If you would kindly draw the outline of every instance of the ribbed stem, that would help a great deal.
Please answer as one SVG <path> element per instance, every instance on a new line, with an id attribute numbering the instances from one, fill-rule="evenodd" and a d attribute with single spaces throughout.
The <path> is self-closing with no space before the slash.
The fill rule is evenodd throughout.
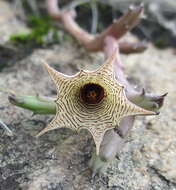
<path id="1" fill-rule="evenodd" d="M 32 96 L 19 95 L 11 94 L 8 98 L 10 102 L 11 103 L 19 107 L 21 107 L 25 109 L 31 110 L 34 114 L 55 114 L 56 112 L 56 105 L 54 101 L 55 100 L 48 97 Z"/>

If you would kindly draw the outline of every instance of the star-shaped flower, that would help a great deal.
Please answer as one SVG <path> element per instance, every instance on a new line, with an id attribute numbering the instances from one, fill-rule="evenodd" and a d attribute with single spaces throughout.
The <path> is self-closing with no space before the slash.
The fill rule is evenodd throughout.
<path id="1" fill-rule="evenodd" d="M 49 125 L 36 136 L 39 136 L 50 130 L 61 128 L 69 128 L 77 131 L 84 128 L 88 130 L 92 134 L 96 147 L 96 153 L 99 154 L 100 146 L 104 135 L 106 131 L 116 127 L 118 127 L 120 121 L 122 117 L 130 115 L 152 115 L 157 113 L 149 111 L 139 107 L 129 101 L 126 97 L 124 87 L 116 80 L 113 68 L 113 63 L 116 57 L 116 50 L 109 59 L 100 68 L 95 71 L 84 71 L 82 70 L 78 73 L 76 75 L 70 76 L 65 75 L 57 71 L 52 68 L 47 64 L 45 64 L 46 68 L 48 71 L 56 86 L 57 90 L 57 99 L 55 100 L 57 109 L 56 115 Z"/>

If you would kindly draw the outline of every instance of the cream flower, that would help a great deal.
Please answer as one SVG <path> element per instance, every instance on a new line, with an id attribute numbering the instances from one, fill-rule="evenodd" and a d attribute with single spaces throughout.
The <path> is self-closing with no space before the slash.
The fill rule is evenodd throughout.
<path id="1" fill-rule="evenodd" d="M 113 67 L 113 63 L 116 57 L 116 50 L 109 59 L 100 68 L 95 71 L 81 71 L 75 75 L 71 76 L 68 76 L 58 72 L 45 63 L 45 66 L 48 71 L 56 86 L 57 90 L 57 99 L 55 100 L 57 109 L 56 115 L 49 125 L 36 136 L 39 136 L 50 130 L 61 128 L 69 128 L 77 131 L 84 128 L 88 130 L 92 134 L 96 147 L 96 152 L 98 156 L 101 143 L 104 135 L 106 131 L 116 127 L 118 127 L 120 121 L 122 117 L 132 115 L 152 115 L 157 113 L 149 111 L 139 107 L 129 101 L 126 97 L 124 88 L 118 81 L 115 77 Z"/>

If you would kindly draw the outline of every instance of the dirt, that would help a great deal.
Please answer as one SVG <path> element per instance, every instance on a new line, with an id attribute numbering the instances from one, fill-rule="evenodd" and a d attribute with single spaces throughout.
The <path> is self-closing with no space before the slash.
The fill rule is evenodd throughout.
<path id="1" fill-rule="evenodd" d="M 68 129 L 59 129 L 48 133 L 37 139 L 35 136 L 40 130 L 44 128 L 53 116 L 42 116 L 38 115 L 32 116 L 31 112 L 11 105 L 8 101 L 8 93 L 3 91 L 13 91 L 18 94 L 41 95 L 55 97 L 56 92 L 55 87 L 41 64 L 43 59 L 60 71 L 67 74 L 74 74 L 81 68 L 92 70 L 98 67 L 104 60 L 103 53 L 90 54 L 76 44 L 67 42 L 47 48 L 34 50 L 32 54 L 24 56 L 20 61 L 15 61 L 13 65 L 4 68 L 0 73 L 0 119 L 13 131 L 14 135 L 9 137 L 5 132 L 4 129 L 0 128 L 0 190 L 88 190 L 176 190 L 176 166 L 175 162 L 176 154 L 176 118 L 175 114 L 176 108 L 175 104 L 176 96 L 176 91 L 175 87 L 176 79 L 176 56 L 173 49 L 159 50 L 150 45 L 145 53 L 126 56 L 122 56 L 128 78 L 134 83 L 144 87 L 150 92 L 161 94 L 168 92 L 167 98 L 159 116 L 153 117 L 141 117 L 136 120 L 135 125 L 129 135 L 125 146 L 119 158 L 110 163 L 106 172 L 102 175 L 91 179 L 91 174 L 88 168 L 88 162 L 91 156 L 91 150 L 94 145 L 90 136 L 85 130 L 78 134 Z M 8 18 L 5 23 L 10 28 L 13 26 L 7 22 Z"/>

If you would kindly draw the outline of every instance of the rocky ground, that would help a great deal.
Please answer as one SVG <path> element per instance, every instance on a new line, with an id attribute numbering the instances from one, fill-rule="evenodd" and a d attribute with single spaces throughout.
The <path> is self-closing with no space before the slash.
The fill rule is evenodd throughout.
<path id="1" fill-rule="evenodd" d="M 13 59 L 15 60 L 12 66 L 5 68 L 0 72 L 0 119 L 13 131 L 14 135 L 9 137 L 5 132 L 4 129 L 0 128 L 0 190 L 176 190 L 176 119 L 175 112 L 176 90 L 175 86 L 176 80 L 176 53 L 174 49 L 159 50 L 150 45 L 147 51 L 141 54 L 130 55 L 122 57 L 125 65 L 127 75 L 134 84 L 138 84 L 145 87 L 149 92 L 153 92 L 161 94 L 168 92 L 167 98 L 159 116 L 153 117 L 138 118 L 133 129 L 130 133 L 119 160 L 115 160 L 109 166 L 106 172 L 102 176 L 92 179 L 87 165 L 91 155 L 91 148 L 90 143 L 93 147 L 91 136 L 85 131 L 77 134 L 67 129 L 61 129 L 49 132 L 38 139 L 34 136 L 47 125 L 52 116 L 32 116 L 31 112 L 12 106 L 7 99 L 8 93 L 4 90 L 10 90 L 20 94 L 28 94 L 33 95 L 37 94 L 54 97 L 56 92 L 54 86 L 42 65 L 42 60 L 45 60 L 61 72 L 68 74 L 75 74 L 80 68 L 95 69 L 104 61 L 103 54 L 99 53 L 93 54 L 88 53 L 73 43 L 67 42 L 62 44 L 53 46 L 48 49 L 36 49 L 30 54 L 26 54 L 22 59 Z M 5 47 L 5 43 L 11 34 L 15 31 L 23 30 L 25 27 L 16 20 L 10 7 L 5 2 L 0 2 L 0 42 L 2 47 Z M 14 58 L 18 56 L 16 52 L 7 51 L 7 58 L 9 54 Z M 6 14 L 1 14 L 3 10 Z M 1 60 L 0 64 L 4 64 Z"/>

